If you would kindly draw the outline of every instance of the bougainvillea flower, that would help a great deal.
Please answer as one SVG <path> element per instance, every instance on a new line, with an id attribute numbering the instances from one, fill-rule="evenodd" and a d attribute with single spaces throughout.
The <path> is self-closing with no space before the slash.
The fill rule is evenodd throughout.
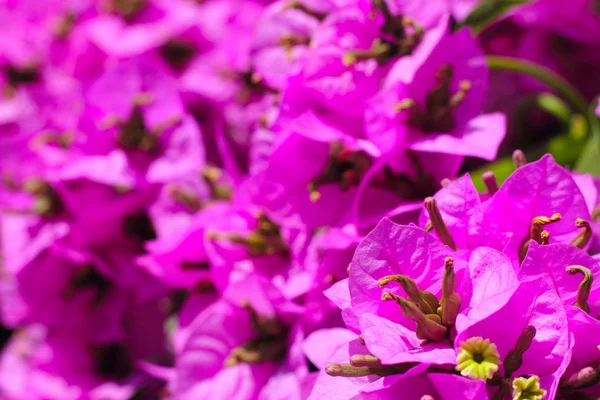
<path id="1" fill-rule="evenodd" d="M 407 379 L 402 373 L 415 365 L 439 365 L 441 370 L 453 366 L 463 375 L 475 380 L 488 380 L 486 398 L 493 398 L 497 392 L 515 395 L 527 391 L 554 396 L 559 387 L 559 379 L 568 365 L 572 344 L 569 338 L 566 309 L 554 287 L 532 277 L 523 277 L 523 283 L 518 280 L 510 259 L 497 250 L 481 247 L 463 255 L 427 238 L 427 234 L 416 227 L 403 227 L 384 220 L 359 246 L 350 268 L 349 288 L 350 304 L 358 318 L 360 337 L 366 347 L 361 354 L 346 358 L 344 363 L 330 363 L 323 372 L 331 377 L 318 378 L 315 389 L 317 394 L 322 381 L 329 382 L 331 391 L 341 379 L 352 378 L 339 384 L 355 394 L 381 390 L 391 395 L 396 392 L 389 383 Z M 467 385 L 465 389 L 473 390 L 481 396 L 481 387 Z M 509 319 L 513 322 L 508 328 L 504 322 Z M 469 256 L 467 265 L 460 257 Z M 390 247 L 390 241 L 403 245 Z M 396 253 L 390 253 L 390 249 L 402 248 Z M 443 268 L 436 268 L 435 263 L 443 264 Z M 438 283 L 429 279 L 436 275 Z M 409 277 L 417 273 L 414 280 Z"/>
<path id="2" fill-rule="evenodd" d="M 7 399 L 15 400 L 23 398 L 56 400 L 63 399 L 127 399 L 139 392 L 151 395 L 156 389 L 146 375 L 135 369 L 135 360 L 156 354 L 156 344 L 161 344 L 162 335 L 160 327 L 165 320 L 154 318 L 160 314 L 155 310 L 137 306 L 136 312 L 126 316 L 112 313 L 109 319 L 118 320 L 124 316 L 134 328 L 125 334 L 113 332 L 106 328 L 107 316 L 97 315 L 90 319 L 79 313 L 69 314 L 69 325 L 58 329 L 48 329 L 35 325 L 22 330 L 13 336 L 0 361 L 0 388 Z M 137 341 L 134 337 L 140 337 L 140 329 L 156 329 L 153 333 L 145 332 L 145 340 Z"/>
<path id="3" fill-rule="evenodd" d="M 378 1 L 362 1 L 352 2 L 330 13 L 314 33 L 313 38 L 313 47 L 305 57 L 300 73 L 290 76 L 288 88 L 283 94 L 282 109 L 293 114 L 302 113 L 308 108 L 339 113 L 347 118 L 359 116 L 363 112 L 366 101 L 377 92 L 391 61 L 413 52 L 430 29 L 446 22 L 447 18 L 445 3 L 437 2 L 435 6 L 419 2 L 406 3 Z"/>
<path id="4" fill-rule="evenodd" d="M 208 262 L 208 257 L 204 248 L 204 242 L 207 229 L 211 229 L 215 220 L 230 217 L 231 211 L 227 204 L 218 204 L 203 209 L 191 218 L 182 229 L 166 237 L 152 241 L 145 244 L 149 254 L 138 257 L 137 263 L 165 284 L 176 287 L 185 288 L 192 288 L 199 284 L 211 281 L 210 266 Z"/>
<path id="5" fill-rule="evenodd" d="M 406 151 L 449 154 L 457 156 L 474 156 L 492 160 L 495 156 L 499 145 L 505 135 L 504 116 L 500 114 L 481 114 L 487 90 L 488 72 L 484 56 L 468 29 L 456 33 L 443 35 L 432 47 L 427 58 L 420 60 L 420 53 L 400 59 L 390 74 L 382 91 L 372 99 L 366 112 L 366 134 L 385 154 L 390 153 L 390 161 L 394 171 L 404 171 L 408 162 Z M 408 82 L 403 75 L 395 74 L 396 69 L 403 72 L 411 68 L 416 71 Z M 456 48 L 461 48 L 460 57 L 456 57 Z M 454 163 L 455 169 L 460 164 Z"/>
<path id="6" fill-rule="evenodd" d="M 331 228 L 314 235 L 306 250 L 306 255 L 302 262 L 302 267 L 296 277 L 288 281 L 289 286 L 295 288 L 296 295 L 304 296 L 302 303 L 306 310 L 304 314 L 304 320 L 307 326 L 319 326 L 324 323 L 330 326 L 343 325 L 337 312 L 337 308 L 323 293 L 324 289 L 329 289 L 332 284 L 347 277 L 347 269 L 360 238 L 352 232 L 347 232 L 341 229 Z"/>
<path id="7" fill-rule="evenodd" d="M 294 358 L 302 354 L 288 349 L 288 345 L 294 346 L 293 333 L 273 316 L 268 318 L 256 314 L 252 309 L 234 306 L 223 299 L 214 303 L 199 314 L 189 326 L 185 334 L 187 338 L 181 349 L 176 361 L 173 389 L 175 397 L 183 399 L 202 397 L 216 399 L 238 398 L 243 399 L 257 399 L 262 391 L 268 391 L 268 381 L 284 371 L 278 371 L 279 364 L 283 362 L 293 370 Z M 294 395 L 294 388 L 287 386 L 293 399 L 299 392 Z M 265 394 L 266 398 L 272 398 Z"/>
<path id="8" fill-rule="evenodd" d="M 380 153 L 370 142 L 352 137 L 346 129 L 312 112 L 302 115 L 287 123 L 284 131 L 276 138 L 271 155 L 263 171 L 257 177 L 259 184 L 255 199 L 271 211 L 276 219 L 287 223 L 310 228 L 327 225 L 341 226 L 352 222 L 364 229 L 369 229 L 388 213 L 404 206 L 403 197 L 418 196 L 420 182 L 404 176 L 399 176 L 375 163 Z M 309 163 L 301 168 L 299 163 L 289 164 L 290 157 Z"/>
<path id="9" fill-rule="evenodd" d="M 105 154 L 117 149 L 126 153 L 131 168 L 144 175 L 150 183 L 165 182 L 171 179 L 200 172 L 204 165 L 204 150 L 200 138 L 199 128 L 195 122 L 185 111 L 175 83 L 157 64 L 148 61 L 136 59 L 120 64 L 99 78 L 86 93 L 87 109 L 78 128 L 86 134 L 81 143 L 75 142 L 76 149 L 87 154 Z"/>
<path id="10" fill-rule="evenodd" d="M 308 113 L 299 117 L 286 126 L 286 131 L 277 138 L 267 167 L 263 173 L 263 187 L 256 196 L 278 215 L 278 219 L 286 219 L 311 227 L 334 224 L 341 225 L 350 219 L 349 212 L 357 186 L 377 152 L 369 142 L 354 139 L 335 126 L 320 118 L 315 113 Z M 291 157 L 303 161 L 300 163 L 289 163 Z M 326 210 L 329 215 L 322 214 Z"/>
<path id="11" fill-rule="evenodd" d="M 524 258 L 529 244 L 533 241 L 543 243 L 542 236 L 549 242 L 571 243 L 581 248 L 586 248 L 591 238 L 590 212 L 578 184 L 569 171 L 557 165 L 550 155 L 546 155 L 541 160 L 519 167 L 498 189 L 493 176 L 490 176 L 493 193 L 486 194 L 487 199 L 481 198 L 475 189 L 468 174 L 450 183 L 435 195 L 439 216 L 447 227 L 458 248 L 468 249 L 480 245 L 493 247 L 504 252 L 516 262 Z M 420 218 L 420 225 L 425 227 L 430 219 L 434 222 L 429 212 L 425 209 Z"/>
<path id="12" fill-rule="evenodd" d="M 245 0 L 237 0 L 228 2 L 210 1 L 200 5 L 199 15 L 204 23 L 202 27 L 203 33 L 207 40 L 213 44 L 210 49 L 193 59 L 181 77 L 181 85 L 184 92 L 193 93 L 222 106 L 226 102 L 247 102 L 252 95 L 270 90 L 257 75 L 253 80 L 253 74 L 250 56 L 253 34 L 256 22 L 260 17 L 262 6 L 257 2 Z M 235 41 L 227 40 L 229 36 L 239 38 Z"/>
<path id="13" fill-rule="evenodd" d="M 292 2 L 283 0 L 275 2 L 265 8 L 257 25 L 257 29 L 254 34 L 253 53 L 254 72 L 263 79 L 267 86 L 280 90 L 285 89 L 288 76 L 293 73 L 306 53 L 313 33 L 320 23 L 326 16 L 330 7 L 326 2 Z"/>
<path id="14" fill-rule="evenodd" d="M 201 174 L 193 174 L 172 180 L 162 187 L 158 196 L 149 209 L 149 214 L 152 219 L 153 225 L 159 238 L 168 238 L 184 229 L 189 225 L 192 218 L 197 212 L 213 202 L 221 200 L 230 200 L 233 194 L 234 184 L 232 177 L 224 170 L 211 166 L 203 169 Z"/>
<path id="15" fill-rule="evenodd" d="M 457 319 L 456 328 L 458 333 L 455 340 L 458 368 L 462 374 L 475 379 L 488 379 L 488 399 L 499 393 L 512 394 L 514 399 L 520 392 L 533 391 L 538 396 L 548 395 L 548 398 L 554 398 L 559 385 L 559 380 L 567 367 L 571 355 L 572 343 L 569 337 L 567 313 L 554 289 L 545 283 L 534 281 L 527 281 L 520 284 L 508 298 L 504 292 L 488 298 L 476 307 L 472 307 Z M 482 316 L 481 312 L 487 313 L 490 304 L 500 300 L 505 304 L 494 313 Z M 505 324 L 508 319 L 512 324 Z"/>
<path id="16" fill-rule="evenodd" d="M 464 21 L 465 19 L 473 10 L 478 4 L 478 0 L 450 0 L 450 9 L 453 16 L 459 21 Z"/>

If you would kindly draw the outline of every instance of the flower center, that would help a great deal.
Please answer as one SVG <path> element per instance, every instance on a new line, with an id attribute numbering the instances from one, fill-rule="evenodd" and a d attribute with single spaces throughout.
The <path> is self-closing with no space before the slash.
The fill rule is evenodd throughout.
<path id="1" fill-rule="evenodd" d="M 261 212 L 258 216 L 257 227 L 246 236 L 241 235 L 237 233 L 225 232 L 207 232 L 208 239 L 225 239 L 237 244 L 246 246 L 251 256 L 256 256 L 278 254 L 285 256 L 289 256 L 289 250 L 281 235 L 280 227 L 275 223 L 269 219 L 267 215 Z"/>
<path id="2" fill-rule="evenodd" d="M 119 380 L 123 379 L 130 375 L 133 371 L 134 365 L 126 346 L 120 343 L 112 343 L 107 345 L 95 347 L 94 350 L 94 365 L 96 373 L 105 378 Z"/>
<path id="3" fill-rule="evenodd" d="M 156 239 L 157 237 L 155 229 L 151 219 L 146 211 L 142 210 L 142 211 L 135 212 L 126 216 L 123 221 L 123 229 L 125 234 L 137 240 L 141 243 Z"/>
<path id="4" fill-rule="evenodd" d="M 140 149 L 146 151 L 154 151 L 158 145 L 158 140 L 157 136 L 150 133 L 145 124 L 142 112 L 140 106 L 136 105 L 134 108 L 129 120 L 120 124 L 117 139 L 118 142 L 121 147 L 127 150 Z"/>
<path id="5" fill-rule="evenodd" d="M 181 70 L 187 66 L 196 53 L 197 50 L 193 44 L 185 40 L 177 39 L 171 39 L 162 46 L 160 47 L 159 52 L 162 58 L 172 67 L 177 70 Z"/>
<path id="6" fill-rule="evenodd" d="M 315 178 L 308 186 L 311 200 L 315 202 L 319 200 L 321 195 L 318 189 L 320 186 L 331 183 L 338 183 L 343 191 L 347 190 L 351 187 L 359 184 L 361 179 L 369 168 L 372 161 L 369 155 L 361 151 L 353 151 L 344 147 L 341 143 L 336 142 L 331 144 L 330 148 L 328 161 L 322 174 Z"/>
<path id="7" fill-rule="evenodd" d="M 306 46 L 310 44 L 310 37 L 300 35 L 292 33 L 284 33 L 278 38 L 277 44 L 285 49 L 289 56 L 291 57 L 293 48 L 297 46 Z"/>
<path id="8" fill-rule="evenodd" d="M 94 289 L 95 291 L 94 305 L 97 306 L 101 303 L 108 293 L 112 283 L 99 273 L 97 271 L 93 266 L 87 265 L 77 271 L 70 282 L 65 291 L 64 294 L 67 299 L 71 299 L 77 291 L 87 289 Z"/>
<path id="9" fill-rule="evenodd" d="M 48 183 L 43 180 L 35 178 L 33 178 L 26 181 L 22 187 L 24 191 L 32 195 L 34 198 L 33 212 L 40 215 L 49 217 L 54 216 L 62 211 L 64 208 L 63 204 L 58 194 Z"/>
<path id="10" fill-rule="evenodd" d="M 495 344 L 491 343 L 489 339 L 484 339 L 481 337 L 473 337 L 465 341 L 460 343 L 460 348 L 456 360 L 457 364 L 456 369 L 464 376 L 468 376 L 473 379 L 479 379 L 483 380 L 490 379 L 497 370 L 500 363 L 499 354 Z"/>
<path id="11" fill-rule="evenodd" d="M 408 200 L 420 200 L 433 194 L 438 190 L 438 184 L 431 173 L 426 171 L 423 164 L 413 152 L 407 151 L 406 153 L 409 161 L 412 165 L 415 171 L 413 177 L 403 173 L 396 173 L 387 165 L 383 168 L 382 172 L 374 177 L 373 185 L 392 191 L 402 198 Z"/>
<path id="12" fill-rule="evenodd" d="M 197 195 L 191 189 L 181 185 L 175 184 L 170 184 L 167 188 L 167 190 L 172 199 L 192 212 L 196 212 L 202 208 L 202 203 Z"/>
<path id="13" fill-rule="evenodd" d="M 384 22 L 380 30 L 385 38 L 378 38 L 374 40 L 370 49 L 358 49 L 352 50 L 346 53 L 343 60 L 344 64 L 348 66 L 352 65 L 359 61 L 374 59 L 381 65 L 386 63 L 395 57 L 411 54 L 421 41 L 424 33 L 423 27 L 407 16 L 393 15 L 385 0 L 372 0 L 374 10 L 371 16 L 375 18 L 375 12 L 378 11 L 384 16 Z"/>
<path id="14" fill-rule="evenodd" d="M 119 15 L 124 19 L 129 22 L 135 19 L 144 9 L 147 5 L 147 0 L 112 0 L 109 5 L 109 9 L 113 11 Z"/>
<path id="15" fill-rule="evenodd" d="M 56 37 L 61 40 L 65 40 L 69 35 L 73 29 L 75 25 L 76 21 L 76 16 L 72 13 L 65 13 L 57 18 L 53 28 L 53 32 Z"/>
<path id="16" fill-rule="evenodd" d="M 33 146 L 48 145 L 53 145 L 61 148 L 66 149 L 70 148 L 76 136 L 71 132 L 65 132 L 49 131 L 51 130 L 42 132 L 35 136 L 31 143 Z"/>
<path id="17" fill-rule="evenodd" d="M 458 91 L 452 95 L 450 86 L 454 77 L 454 68 L 449 64 L 445 64 L 441 66 L 436 75 L 437 84 L 427 96 L 424 109 L 413 99 L 407 98 L 398 103 L 395 107 L 397 112 L 402 113 L 406 118 L 406 123 L 412 128 L 428 133 L 446 132 L 450 131 L 454 128 L 455 124 L 454 110 L 462 103 L 470 90 L 472 85 L 470 81 L 464 80 L 459 82 Z"/>
<path id="18" fill-rule="evenodd" d="M 533 375 L 528 378 L 520 377 L 513 380 L 513 400 L 540 400 L 546 396 L 546 390 L 541 389 L 538 376 Z"/>
<path id="19" fill-rule="evenodd" d="M 229 185 L 219 182 L 222 177 L 222 170 L 216 167 L 209 166 L 204 168 L 202 172 L 202 177 L 206 183 L 209 187 L 211 192 L 211 198 L 215 200 L 230 200 L 232 196 L 232 189 Z"/>
<path id="20" fill-rule="evenodd" d="M 454 269 L 454 261 L 451 257 L 447 257 L 444 262 L 444 275 L 442 281 L 442 296 L 440 301 L 431 293 L 420 290 L 413 280 L 403 275 L 394 275 L 386 276 L 378 280 L 378 284 L 383 288 L 392 282 L 398 282 L 410 300 L 405 299 L 391 292 L 384 292 L 381 297 L 382 301 L 393 300 L 397 302 L 405 316 L 416 322 L 416 336 L 420 339 L 438 342 L 447 338 L 447 328 L 453 325 L 460 310 L 461 298 L 454 290 L 456 281 Z"/>
<path id="21" fill-rule="evenodd" d="M 243 73 L 237 73 L 225 69 L 221 71 L 223 77 L 238 81 L 240 84 L 240 88 L 237 94 L 237 100 L 240 104 L 245 105 L 249 103 L 253 99 L 254 95 L 259 95 L 259 96 L 268 94 L 277 95 L 278 93 L 277 89 L 272 88 L 266 84 L 262 76 L 252 70 L 249 70 Z"/>
<path id="22" fill-rule="evenodd" d="M 227 367 L 236 365 L 240 363 L 246 363 L 253 364 L 270 361 L 275 362 L 282 361 L 285 357 L 287 350 L 287 338 L 288 330 L 281 322 L 278 318 L 268 318 L 258 315 L 256 311 L 246 303 L 244 306 L 248 309 L 251 314 L 253 330 L 257 333 L 256 337 L 243 345 L 232 349 L 228 357 L 225 359 L 224 364 Z"/>
<path id="23" fill-rule="evenodd" d="M 10 65 L 5 67 L 4 68 L 4 73 L 8 82 L 4 90 L 6 97 L 13 97 L 16 89 L 22 86 L 35 83 L 40 80 L 40 73 L 37 65 L 32 65 L 20 67 Z"/>

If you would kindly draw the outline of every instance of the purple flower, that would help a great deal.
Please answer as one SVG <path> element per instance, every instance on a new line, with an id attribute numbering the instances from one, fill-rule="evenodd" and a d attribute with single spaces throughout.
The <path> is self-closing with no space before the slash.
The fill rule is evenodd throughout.
<path id="1" fill-rule="evenodd" d="M 370 167 L 373 157 L 377 156 L 377 150 L 368 142 L 350 136 L 333 124 L 311 112 L 290 121 L 276 140 L 268 164 L 260 177 L 263 181 L 257 195 L 258 199 L 277 215 L 279 219 L 287 219 L 292 223 L 305 225 L 310 228 L 322 225 L 342 225 L 350 220 L 351 205 L 361 179 Z M 325 210 L 329 215 L 322 215 Z M 298 160 L 290 163 L 290 159 Z"/>
<path id="2" fill-rule="evenodd" d="M 289 370 L 293 375 L 287 385 L 277 386 L 278 390 L 289 390 L 289 398 L 297 398 L 300 390 L 293 371 L 297 363 L 296 356 L 302 356 L 302 352 L 296 353 L 293 348 L 301 343 L 294 341 L 295 333 L 279 321 L 276 316 L 260 316 L 250 308 L 235 306 L 225 300 L 219 300 L 203 310 L 181 334 L 186 338 L 179 349 L 175 367 L 175 375 L 173 385 L 173 395 L 178 398 L 189 399 L 201 397 L 217 399 L 237 398 L 244 399 L 271 398 L 269 380 L 284 379 Z"/>
<path id="3" fill-rule="evenodd" d="M 402 227 L 385 220 L 360 244 L 350 267 L 348 303 L 356 317 L 363 347 L 348 354 L 346 347 L 341 361 L 336 354 L 317 381 L 313 395 L 330 391 L 335 394 L 328 398 L 349 398 L 360 393 L 375 392 L 393 396 L 404 391 L 400 382 L 426 370 L 431 365 L 438 365 L 443 373 L 447 365 L 453 365 L 463 375 L 475 380 L 487 380 L 486 398 L 493 398 L 497 393 L 514 395 L 527 391 L 554 396 L 559 386 L 559 380 L 569 363 L 572 344 L 569 338 L 567 311 L 554 287 L 532 277 L 524 277 L 519 281 L 510 260 L 497 250 L 481 247 L 469 252 L 453 253 L 416 227 Z M 459 380 L 456 387 L 483 396 L 483 386 Z"/>
<path id="4" fill-rule="evenodd" d="M 204 151 L 198 126 L 185 111 L 177 90 L 176 83 L 158 65 L 142 60 L 133 60 L 120 64 L 99 78 L 86 93 L 87 108 L 79 127 L 85 134 L 81 141 L 75 141 L 76 149 L 86 154 L 105 154 L 115 151 L 124 152 L 127 156 L 129 166 L 137 173 L 141 174 L 151 183 L 159 183 L 201 171 L 203 167 Z"/>
<path id="5" fill-rule="evenodd" d="M 452 238 L 458 248 L 466 249 L 482 245 L 491 246 L 506 253 L 516 263 L 524 258 L 530 243 L 560 242 L 572 244 L 581 248 L 587 247 L 591 237 L 591 231 L 589 227 L 590 215 L 586 201 L 571 173 L 555 163 L 551 156 L 546 155 L 539 161 L 527 164 L 519 168 L 498 188 L 494 177 L 490 175 L 486 177 L 492 191 L 488 199 L 482 199 L 475 189 L 468 174 L 449 184 L 435 195 L 438 212 L 434 213 L 437 219 L 442 218 L 441 222 L 433 219 L 431 213 L 424 211 L 420 218 L 420 223 L 424 228 L 430 219 L 434 230 L 443 242 L 448 244 L 448 237 Z M 442 237 L 438 231 L 442 228 L 447 225 L 448 232 Z"/>
<path id="6" fill-rule="evenodd" d="M 410 168 L 409 150 L 425 155 L 426 163 L 432 162 L 439 153 L 461 157 L 472 156 L 493 159 L 505 133 L 504 115 L 498 114 L 480 115 L 487 90 L 488 73 L 483 54 L 467 29 L 453 34 L 445 34 L 431 43 L 425 40 L 422 46 L 429 45 L 428 52 L 424 57 L 421 47 L 414 55 L 402 58 L 393 68 L 386 81 L 384 89 L 372 99 L 366 112 L 366 136 L 382 150 L 384 157 L 388 156 L 391 167 L 398 173 Z M 450 157 L 446 165 L 438 166 L 439 170 L 450 175 L 435 175 L 436 182 L 453 174 L 460 165 Z M 457 48 L 461 48 L 460 57 L 455 57 Z"/>
<path id="7" fill-rule="evenodd" d="M 282 104 L 283 110 L 295 114 L 301 113 L 309 107 L 327 112 L 334 112 L 349 117 L 355 118 L 361 114 L 368 99 L 376 93 L 380 84 L 384 78 L 390 61 L 411 53 L 417 48 L 424 35 L 439 22 L 446 20 L 445 5 L 441 4 L 434 6 L 418 2 L 403 4 L 381 1 L 372 2 L 360 0 L 343 6 L 328 15 L 313 35 L 312 42 L 314 48 L 305 56 L 301 71 L 290 77 L 287 90 L 283 93 Z M 405 18 L 394 18 L 399 15 Z"/>
<path id="8" fill-rule="evenodd" d="M 253 62 L 255 73 L 263 79 L 267 86 L 281 90 L 285 89 L 288 77 L 296 71 L 300 66 L 309 49 L 309 44 L 313 35 L 319 24 L 327 15 L 331 7 L 325 2 L 316 2 L 312 1 L 304 2 L 277 1 L 265 8 L 257 25 L 253 43 Z"/>
<path id="9" fill-rule="evenodd" d="M 74 334 L 50 332 L 40 327 L 32 326 L 14 335 L 0 359 L 0 387 L 6 399 L 15 400 L 23 398 L 56 400 L 63 399 L 78 399 L 85 398 L 101 400 L 107 398 L 125 400 L 138 393 L 150 394 L 157 391 L 141 372 L 135 372 L 134 361 L 126 346 L 120 341 L 94 342 L 86 342 L 77 330 Z"/>

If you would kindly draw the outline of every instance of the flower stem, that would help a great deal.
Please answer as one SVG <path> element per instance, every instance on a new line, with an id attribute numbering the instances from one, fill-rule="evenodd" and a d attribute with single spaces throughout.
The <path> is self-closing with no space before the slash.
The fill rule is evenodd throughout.
<path id="1" fill-rule="evenodd" d="M 538 64 L 510 57 L 496 56 L 487 56 L 488 66 L 492 69 L 505 70 L 512 71 L 530 76 L 546 84 L 554 89 L 570 103 L 573 108 L 583 115 L 587 115 L 587 103 L 579 91 L 564 79 L 550 70 Z"/>

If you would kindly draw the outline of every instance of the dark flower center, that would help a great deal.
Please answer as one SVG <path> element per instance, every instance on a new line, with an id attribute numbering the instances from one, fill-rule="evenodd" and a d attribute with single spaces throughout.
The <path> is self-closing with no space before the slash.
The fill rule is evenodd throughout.
<path id="1" fill-rule="evenodd" d="M 261 75 L 251 70 L 238 75 L 238 78 L 241 82 L 242 86 L 239 91 L 238 96 L 238 102 L 242 104 L 247 104 L 251 100 L 253 95 L 278 94 L 277 90 L 267 85 L 264 81 Z"/>
<path id="2" fill-rule="evenodd" d="M 124 232 L 129 236 L 134 238 L 143 243 L 144 242 L 156 239 L 157 237 L 153 224 L 147 212 L 142 210 L 126 216 L 123 222 Z"/>
<path id="3" fill-rule="evenodd" d="M 74 137 L 73 133 L 69 132 L 45 131 L 39 134 L 34 138 L 32 143 L 35 145 L 54 145 L 59 147 L 63 149 L 67 149 L 71 147 Z"/>
<path id="4" fill-rule="evenodd" d="M 378 187 L 384 188 L 392 191 L 402 198 L 408 200 L 417 200 L 431 195 L 436 192 L 436 183 L 432 175 L 426 172 L 419 163 L 416 163 L 416 173 L 415 177 L 411 177 L 405 174 L 400 174 L 396 173 L 388 166 L 384 167 L 383 174 L 378 175 L 374 180 L 374 185 Z"/>
<path id="5" fill-rule="evenodd" d="M 211 192 L 211 198 L 214 200 L 230 200 L 232 196 L 232 188 L 228 185 L 221 182 L 222 174 L 222 170 L 216 167 L 208 166 L 203 169 L 202 173 L 202 177 L 205 182 L 209 187 Z"/>
<path id="6" fill-rule="evenodd" d="M 104 378 L 114 380 L 121 380 L 126 378 L 134 371 L 134 365 L 126 346 L 120 343 L 109 343 L 111 344 L 95 347 L 94 352 L 94 366 L 97 374 Z"/>
<path id="7" fill-rule="evenodd" d="M 365 50 L 361 49 L 353 50 L 347 53 L 344 58 L 345 65 L 351 65 L 358 61 L 374 59 L 381 65 L 382 65 L 397 57 L 411 54 L 420 43 L 424 33 L 423 27 L 407 16 L 397 15 L 393 15 L 385 0 L 372 0 L 374 8 L 373 14 L 378 11 L 384 16 L 384 22 L 381 28 L 384 37 L 376 39 L 373 43 L 370 49 Z"/>
<path id="8" fill-rule="evenodd" d="M 127 150 L 139 149 L 145 151 L 154 151 L 158 146 L 158 136 L 148 130 L 145 124 L 141 108 L 139 105 L 135 105 L 128 121 L 119 123 L 119 130 L 117 140 L 121 147 Z"/>
<path id="9" fill-rule="evenodd" d="M 76 16 L 71 13 L 67 13 L 59 16 L 53 28 L 53 32 L 56 37 L 61 40 L 65 40 L 69 35 L 73 29 L 75 25 L 76 21 Z"/>
<path id="10" fill-rule="evenodd" d="M 312 201 L 318 201 L 320 197 L 318 188 L 323 185 L 333 183 L 339 184 L 342 190 L 347 190 L 353 186 L 357 186 L 366 172 L 370 168 L 372 161 L 371 157 L 363 151 L 355 151 L 345 148 L 340 142 L 335 142 L 330 145 L 329 157 L 326 165 L 322 173 L 313 180 L 309 185 L 310 196 Z"/>
<path id="11" fill-rule="evenodd" d="M 95 294 L 94 305 L 98 306 L 106 297 L 112 284 L 91 265 L 87 265 L 77 270 L 65 292 L 65 298 L 70 299 L 78 291 L 88 289 L 95 289 Z"/>
<path id="12" fill-rule="evenodd" d="M 112 0 L 110 5 L 112 10 L 119 15 L 124 19 L 129 22 L 133 20 L 144 10 L 147 5 L 147 0 Z"/>
<path id="13" fill-rule="evenodd" d="M 287 341 L 288 329 L 281 322 L 278 318 L 266 318 L 257 314 L 250 306 L 246 306 L 251 313 L 253 330 L 257 333 L 256 337 L 243 345 L 232 349 L 228 357 L 225 361 L 225 366 L 233 366 L 242 363 L 254 364 L 264 362 L 279 362 L 284 359 L 287 351 Z"/>
<path id="14" fill-rule="evenodd" d="M 214 239 L 225 239 L 237 244 L 246 246 L 251 256 L 257 256 L 278 254 L 287 257 L 289 256 L 289 250 L 281 235 L 280 227 L 275 223 L 265 214 L 261 212 L 258 216 L 257 228 L 245 236 L 236 233 L 224 232 L 211 232 L 207 233 L 208 237 Z"/>
<path id="15" fill-rule="evenodd" d="M 436 75 L 437 84 L 429 93 L 426 98 L 424 110 L 415 100 L 408 98 L 403 100 L 396 105 L 396 112 L 404 112 L 407 116 L 407 124 L 413 128 L 427 133 L 446 132 L 450 131 L 454 128 L 455 124 L 454 110 L 464 99 L 471 88 L 471 82 L 465 80 L 460 82 L 458 91 L 452 95 L 450 86 L 454 77 L 454 68 L 449 64 L 445 64 L 441 66 Z"/>
<path id="16" fill-rule="evenodd" d="M 210 266 L 208 262 L 207 262 L 186 261 L 181 263 L 181 269 L 189 271 L 194 271 L 194 270 L 198 271 L 203 270 L 209 270 Z"/>
<path id="17" fill-rule="evenodd" d="M 32 65 L 30 66 L 21 67 L 13 66 L 7 66 L 3 69 L 6 76 L 11 87 L 16 88 L 23 85 L 35 83 L 39 81 L 40 77 L 39 70 L 37 66 Z"/>
<path id="18" fill-rule="evenodd" d="M 159 49 L 160 54 L 165 61 L 172 67 L 177 70 L 183 70 L 195 55 L 197 51 L 193 44 L 187 41 L 179 39 L 171 39 Z"/>
<path id="19" fill-rule="evenodd" d="M 33 212 L 40 215 L 50 217 L 58 214 L 65 209 L 64 208 L 62 201 L 57 193 L 51 185 L 43 180 L 34 178 L 26 181 L 23 187 L 24 191 L 34 196 Z"/>

